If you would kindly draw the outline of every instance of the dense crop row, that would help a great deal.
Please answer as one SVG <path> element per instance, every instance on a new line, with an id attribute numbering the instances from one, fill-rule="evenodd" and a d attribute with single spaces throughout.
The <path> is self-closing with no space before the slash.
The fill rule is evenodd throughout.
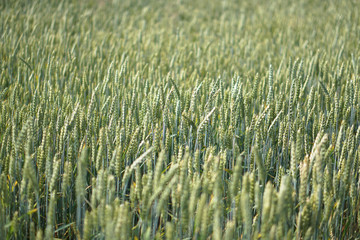
<path id="1" fill-rule="evenodd" d="M 200 1 L 195 0 L 159 1 L 48 1 L 1 1 L 0 6 L 0 239 L 49 239 L 53 238 L 104 239 L 239 239 L 354 239 L 360 236 L 360 41 L 360 4 L 356 1 L 234 1 L 230 0 Z"/>

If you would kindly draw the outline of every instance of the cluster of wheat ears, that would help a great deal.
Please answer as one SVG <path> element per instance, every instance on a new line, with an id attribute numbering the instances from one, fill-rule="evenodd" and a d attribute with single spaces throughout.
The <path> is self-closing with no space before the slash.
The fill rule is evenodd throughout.
<path id="1" fill-rule="evenodd" d="M 360 1 L 287 1 L 183 0 L 59 1 L 4 1 L 0 2 L 0 239 L 275 239 L 358 239 L 360 233 Z"/>

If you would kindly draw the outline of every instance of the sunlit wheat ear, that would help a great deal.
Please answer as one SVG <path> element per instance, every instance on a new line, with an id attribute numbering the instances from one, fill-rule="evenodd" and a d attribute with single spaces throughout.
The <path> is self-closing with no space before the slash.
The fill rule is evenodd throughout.
<path id="1" fill-rule="evenodd" d="M 53 239 L 53 235 L 55 219 L 55 192 L 51 193 L 49 209 L 48 209 L 46 225 L 45 236 L 46 239 Z"/>

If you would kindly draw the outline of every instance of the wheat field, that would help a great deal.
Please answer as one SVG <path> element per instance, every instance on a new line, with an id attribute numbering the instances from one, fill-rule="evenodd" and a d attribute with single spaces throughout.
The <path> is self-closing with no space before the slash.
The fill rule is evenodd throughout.
<path id="1" fill-rule="evenodd" d="M 243 1 L 231 0 L 155 0 L 15 1 L 0 0 L 0 239 L 300 239 L 360 239 L 360 2 L 356 0 Z"/>

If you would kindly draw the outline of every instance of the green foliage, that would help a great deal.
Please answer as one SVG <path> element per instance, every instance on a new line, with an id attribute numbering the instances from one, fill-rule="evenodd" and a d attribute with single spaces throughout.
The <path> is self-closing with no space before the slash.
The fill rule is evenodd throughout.
<path id="1" fill-rule="evenodd" d="M 36 0 L 32 1 L 2 1 L 0 5 L 0 239 L 310 239 L 357 239 L 360 235 L 360 83 L 359 73 L 360 5 L 358 1 L 279 1 L 242 1 L 228 0 L 200 1 L 128 0 L 52 1 Z"/>

